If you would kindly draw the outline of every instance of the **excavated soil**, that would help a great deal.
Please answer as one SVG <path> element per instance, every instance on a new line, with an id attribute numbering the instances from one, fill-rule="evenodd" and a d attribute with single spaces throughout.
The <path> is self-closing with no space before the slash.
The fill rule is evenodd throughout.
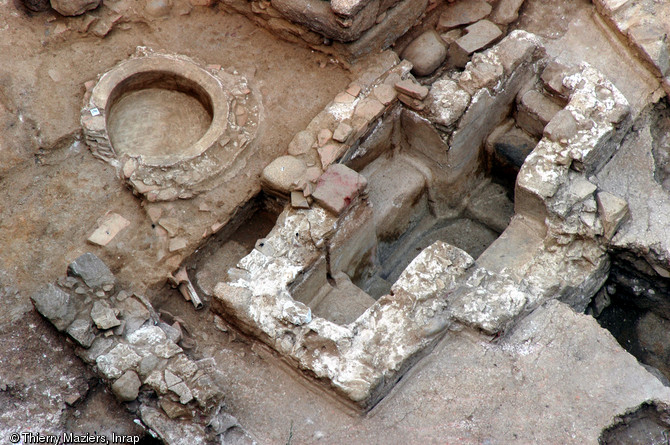
<path id="1" fill-rule="evenodd" d="M 466 331 L 459 335 L 460 343 L 441 344 L 366 416 L 359 416 L 311 385 L 260 343 L 243 336 L 206 309 L 198 312 L 176 292 L 152 274 L 155 265 L 170 270 L 156 258 L 155 225 L 112 167 L 94 158 L 80 139 L 79 116 L 86 83 L 134 53 L 137 45 L 172 52 L 237 71 L 256 85 L 262 94 L 266 122 L 257 142 L 263 149 L 244 167 L 245 174 L 221 190 L 220 206 L 228 208 L 238 195 L 254 196 L 259 192 L 258 177 L 263 167 L 286 150 L 289 141 L 355 76 L 326 55 L 280 40 L 238 15 L 227 13 L 221 6 L 201 7 L 163 19 L 143 19 L 117 26 L 103 38 L 81 33 L 54 12 L 28 13 L 7 0 L 0 1 L 0 302 L 0 442 L 9 431 L 31 429 L 44 431 L 71 430 L 140 434 L 131 412 L 113 398 L 73 354 L 69 343 L 33 311 L 29 295 L 65 273 L 66 264 L 89 250 L 101 257 L 124 284 L 138 286 L 164 315 L 180 321 L 194 345 L 187 353 L 193 358 L 214 357 L 227 382 L 224 408 L 263 443 L 392 443 L 411 436 L 418 443 L 520 443 L 518 436 L 550 444 L 557 437 L 572 437 L 579 444 L 589 427 L 577 416 L 590 408 L 582 386 L 567 394 L 554 394 L 550 388 L 564 384 L 563 377 L 545 371 L 560 366 L 564 359 L 549 352 L 538 361 L 515 356 Z M 587 2 L 526 0 L 521 20 L 513 26 L 541 34 L 551 55 L 566 60 L 589 60 L 604 71 L 635 106 L 641 106 L 656 88 L 651 77 L 627 63 L 631 54 L 618 43 L 608 43 L 606 31 L 592 25 L 592 7 Z M 114 144 L 122 151 L 138 150 L 127 141 L 144 134 L 141 149 L 153 154 L 176 150 L 198 139 L 209 123 L 209 117 L 199 104 L 170 92 L 146 90 L 120 100 L 111 122 Z M 270 230 L 275 214 L 261 210 L 258 227 L 241 226 L 235 246 L 227 235 L 216 238 L 189 263 L 201 271 L 197 280 L 206 292 L 214 283 L 207 270 L 231 261 L 252 248 L 256 238 Z M 122 214 L 131 224 L 107 250 L 86 243 L 86 239 L 108 211 Z M 169 110 L 156 111 L 156 101 L 170 104 Z M 515 371 L 504 375 L 496 371 L 499 364 Z M 573 413 L 560 410 L 570 402 L 575 406 Z M 453 398 L 456 391 L 467 392 L 469 397 Z M 565 430 L 570 416 L 577 420 Z M 539 388 L 548 391 L 536 398 Z M 471 246 L 475 253 L 485 246 Z"/>

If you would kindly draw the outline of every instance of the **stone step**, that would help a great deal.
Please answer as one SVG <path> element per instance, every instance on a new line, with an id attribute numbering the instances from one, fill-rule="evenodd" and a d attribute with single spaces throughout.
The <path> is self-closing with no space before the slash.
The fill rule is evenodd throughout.
<path id="1" fill-rule="evenodd" d="M 503 164 L 509 164 L 518 170 L 537 144 L 538 139 L 530 135 L 515 125 L 513 120 L 509 119 L 496 128 L 487 139 L 486 144 L 486 148 L 487 152 Z"/>
<path id="2" fill-rule="evenodd" d="M 368 308 L 376 301 L 369 295 L 353 284 L 348 276 L 341 272 L 334 275 L 335 285 L 313 309 L 314 315 L 324 318 L 334 323 L 342 325 L 348 324 L 354 321 Z"/>
<path id="3" fill-rule="evenodd" d="M 503 185 L 490 182 L 480 189 L 476 194 L 472 196 L 466 207 L 467 212 L 471 215 L 473 219 L 485 225 L 496 232 L 501 233 L 507 228 L 514 214 L 514 205 L 512 201 L 508 196 L 508 192 Z"/>
<path id="4" fill-rule="evenodd" d="M 499 273 L 505 270 L 515 281 L 520 282 L 524 275 L 526 270 L 526 265 L 530 263 L 538 249 L 543 249 L 543 239 L 533 231 L 531 227 L 527 225 L 522 217 L 517 216 L 512 219 L 509 225 L 505 230 L 477 259 L 477 264 L 482 267 L 492 272 Z"/>
<path id="5" fill-rule="evenodd" d="M 558 102 L 537 90 L 531 89 L 521 94 L 517 99 L 516 121 L 518 126 L 532 135 L 541 138 L 546 124 L 564 107 Z"/>

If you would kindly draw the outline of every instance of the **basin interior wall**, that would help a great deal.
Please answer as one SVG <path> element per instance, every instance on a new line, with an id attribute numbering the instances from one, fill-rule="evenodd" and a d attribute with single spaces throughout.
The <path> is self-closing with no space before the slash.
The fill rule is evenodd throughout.
<path id="1" fill-rule="evenodd" d="M 651 133 L 653 140 L 652 154 L 654 159 L 655 168 L 654 177 L 669 194 L 670 192 L 670 104 L 667 97 L 654 106 L 652 116 L 654 121 L 651 126 Z"/>
<path id="2" fill-rule="evenodd" d="M 261 244 L 264 237 L 272 230 L 285 203 L 261 193 L 244 205 L 230 222 L 223 227 L 185 262 L 188 270 L 197 270 L 194 283 L 201 294 L 211 296 L 215 285 L 220 281 L 229 280 L 228 270 L 235 267 L 240 260 L 252 251 L 257 244 Z"/>
<path id="3" fill-rule="evenodd" d="M 434 142 L 437 146 L 417 150 L 414 146 L 416 138 L 409 137 L 405 132 L 418 130 L 413 125 L 403 126 L 401 116 L 395 115 L 392 127 L 387 121 L 380 131 L 387 131 L 386 138 L 369 138 L 375 141 L 375 147 L 365 147 L 365 152 L 382 153 L 366 163 L 358 160 L 349 164 L 368 180 L 367 196 L 354 210 L 328 242 L 328 253 L 301 279 L 296 281 L 290 291 L 294 298 L 310 307 L 315 315 L 339 324 L 348 324 L 355 320 L 380 297 L 390 293 L 393 284 L 416 256 L 424 249 L 439 240 L 463 249 L 475 258 L 481 255 L 507 227 L 514 213 L 513 192 L 515 171 L 512 178 L 503 177 L 508 171 L 500 170 L 482 145 L 469 168 L 461 169 L 461 175 L 454 175 L 453 169 L 446 168 L 425 155 L 427 151 L 448 151 L 449 147 L 439 137 L 435 139 L 427 138 L 424 143 Z"/>
<path id="4" fill-rule="evenodd" d="M 117 153 L 121 154 L 153 156 L 162 156 L 176 154 L 198 141 L 206 132 L 212 122 L 213 112 L 212 100 L 204 89 L 196 83 L 174 73 L 163 71 L 148 71 L 134 74 L 118 84 L 111 93 L 109 101 L 111 105 L 107 118 L 107 127 L 111 143 Z"/>

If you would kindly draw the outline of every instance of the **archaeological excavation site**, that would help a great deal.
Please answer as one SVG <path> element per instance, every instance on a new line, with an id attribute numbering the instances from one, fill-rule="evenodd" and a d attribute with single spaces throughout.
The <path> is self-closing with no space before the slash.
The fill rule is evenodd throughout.
<path id="1" fill-rule="evenodd" d="M 0 0 L 0 444 L 75 443 L 195 445 L 296 444 L 670 444 L 670 0 Z"/>

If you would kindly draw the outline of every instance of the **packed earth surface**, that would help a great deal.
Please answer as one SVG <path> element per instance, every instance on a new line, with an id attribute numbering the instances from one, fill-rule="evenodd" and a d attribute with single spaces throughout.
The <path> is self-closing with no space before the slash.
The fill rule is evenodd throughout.
<path id="1" fill-rule="evenodd" d="M 525 444 L 534 443 L 667 444 L 670 437 L 670 2 L 637 0 L 0 0 L 0 443 L 36 443 L 251 444 Z"/>

